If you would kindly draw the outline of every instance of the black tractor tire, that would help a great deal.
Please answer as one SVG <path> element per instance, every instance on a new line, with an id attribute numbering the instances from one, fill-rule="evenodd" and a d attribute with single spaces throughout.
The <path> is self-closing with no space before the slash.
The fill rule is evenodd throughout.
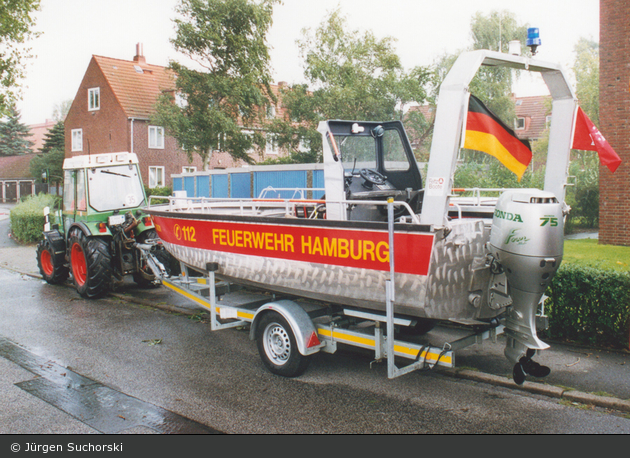
<path id="1" fill-rule="evenodd" d="M 70 235 L 68 245 L 70 248 L 70 261 L 72 274 L 75 287 L 78 293 L 82 296 L 88 298 L 96 298 L 101 296 L 109 290 L 112 280 L 112 258 L 109 242 L 105 239 L 97 237 L 87 237 L 81 230 L 74 230 Z"/>
<path id="2" fill-rule="evenodd" d="M 163 264 L 169 276 L 179 274 L 179 263 L 162 245 L 158 245 L 152 250 L 152 254 Z M 133 274 L 133 279 L 140 287 L 147 288 L 158 286 L 154 283 L 155 277 L 149 266 L 145 264 L 140 267 L 140 271 Z M 153 229 L 149 229 L 140 234 L 137 238 L 139 243 L 143 243 L 147 240 L 159 238 L 156 231 Z"/>
<path id="3" fill-rule="evenodd" d="M 266 313 L 261 317 L 256 329 L 256 340 L 259 354 L 264 364 L 271 373 L 286 377 L 296 377 L 302 374 L 307 368 L 311 357 L 300 354 L 293 331 L 287 321 L 281 314 L 272 311 Z"/>
<path id="4" fill-rule="evenodd" d="M 53 248 L 51 244 L 48 240 L 44 239 L 39 242 L 37 246 L 37 261 L 39 270 L 44 280 L 50 284 L 56 285 L 64 283 L 69 278 L 69 269 L 64 264 L 63 256 L 56 256 Z"/>

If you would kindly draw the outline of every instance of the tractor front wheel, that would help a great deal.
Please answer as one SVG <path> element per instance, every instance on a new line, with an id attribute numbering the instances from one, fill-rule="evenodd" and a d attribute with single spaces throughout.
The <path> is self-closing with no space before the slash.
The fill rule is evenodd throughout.
<path id="1" fill-rule="evenodd" d="M 93 298 L 98 297 L 107 292 L 110 286 L 112 278 L 112 257 L 109 248 L 109 244 L 106 240 L 96 237 L 87 237 L 83 232 L 76 230 L 71 235 L 69 240 L 71 269 L 76 290 L 82 296 L 88 298 Z"/>
<path id="2" fill-rule="evenodd" d="M 65 282 L 69 275 L 69 270 L 64 264 L 63 259 L 63 255 L 56 256 L 53 247 L 49 241 L 44 239 L 39 242 L 37 246 L 37 260 L 40 273 L 45 281 L 51 284 L 61 284 Z"/>

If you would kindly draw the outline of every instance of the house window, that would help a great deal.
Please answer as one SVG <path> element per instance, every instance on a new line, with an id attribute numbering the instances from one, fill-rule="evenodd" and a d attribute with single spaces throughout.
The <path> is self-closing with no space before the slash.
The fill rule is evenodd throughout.
<path id="1" fill-rule="evenodd" d="M 72 129 L 71 134 L 71 150 L 74 152 L 79 152 L 83 151 L 82 144 L 82 129 Z"/>
<path id="2" fill-rule="evenodd" d="M 193 166 L 183 166 L 182 169 L 182 173 L 194 173 L 197 171 L 197 167 Z"/>
<path id="3" fill-rule="evenodd" d="M 515 129 L 518 130 L 524 130 L 525 128 L 525 118 L 519 117 L 517 117 L 515 121 Z"/>
<path id="4" fill-rule="evenodd" d="M 161 187 L 165 187 L 165 175 L 163 166 L 149 166 L 149 188 Z"/>
<path id="5" fill-rule="evenodd" d="M 274 119 L 276 116 L 276 107 L 273 105 L 269 105 L 266 111 L 267 119 Z"/>
<path id="6" fill-rule="evenodd" d="M 101 88 L 97 87 L 96 88 L 92 88 L 88 89 L 88 111 L 92 111 L 99 110 L 100 108 L 100 89 Z"/>
<path id="7" fill-rule="evenodd" d="M 265 154 L 268 155 L 277 155 L 278 153 L 276 146 L 277 141 L 275 135 L 267 133 L 266 136 L 266 145 Z"/>
<path id="8" fill-rule="evenodd" d="M 160 149 L 164 149 L 164 128 L 157 126 L 149 126 L 149 148 Z"/>

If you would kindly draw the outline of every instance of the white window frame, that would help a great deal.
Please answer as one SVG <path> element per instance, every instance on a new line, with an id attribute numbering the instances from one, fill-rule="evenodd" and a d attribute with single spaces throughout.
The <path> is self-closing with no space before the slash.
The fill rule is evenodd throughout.
<path id="1" fill-rule="evenodd" d="M 151 126 L 151 124 L 148 128 L 148 147 L 151 149 L 164 149 L 164 128 L 160 126 Z"/>
<path id="2" fill-rule="evenodd" d="M 82 144 L 82 129 L 72 129 L 71 132 L 71 151 L 74 152 L 81 152 L 83 151 Z"/>
<path id="3" fill-rule="evenodd" d="M 274 134 L 266 133 L 266 138 L 265 155 L 268 155 L 277 156 L 279 153 L 277 149 L 277 136 Z"/>
<path id="4" fill-rule="evenodd" d="M 149 166 L 149 188 L 165 187 L 165 166 Z"/>
<path id="5" fill-rule="evenodd" d="M 95 111 L 100 110 L 100 87 L 93 88 L 88 88 L 88 111 Z"/>
<path id="6" fill-rule="evenodd" d="M 182 166 L 182 173 L 194 173 L 197 171 L 197 167 L 195 166 Z"/>
<path id="7" fill-rule="evenodd" d="M 515 130 L 524 130 L 525 128 L 526 121 L 524 117 L 517 117 L 515 120 Z M 522 123 L 522 127 L 518 125 Z"/>

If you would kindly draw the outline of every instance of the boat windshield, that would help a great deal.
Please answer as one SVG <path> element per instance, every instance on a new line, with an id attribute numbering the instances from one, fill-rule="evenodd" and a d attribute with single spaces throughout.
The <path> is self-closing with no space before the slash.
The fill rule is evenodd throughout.
<path id="1" fill-rule="evenodd" d="M 378 169 L 377 165 L 377 139 L 371 135 L 354 135 L 346 136 L 337 134 L 335 137 L 337 139 L 344 169 L 347 172 L 356 172 L 361 169 Z M 399 131 L 395 129 L 386 129 L 381 133 L 382 139 L 382 169 L 385 171 L 404 171 L 409 170 L 410 164 L 405 152 L 401 136 Z"/>
<path id="2" fill-rule="evenodd" d="M 144 196 L 142 184 L 136 165 L 120 165 L 116 166 L 92 168 L 88 170 L 88 189 L 90 200 L 90 206 L 98 211 L 107 211 L 125 208 L 134 208 L 143 205 L 144 201 Z"/>
<path id="3" fill-rule="evenodd" d="M 348 172 L 357 171 L 364 168 L 371 169 L 376 169 L 376 164 L 377 146 L 375 138 L 371 136 L 342 136 L 336 135 L 343 164 L 344 170 Z"/>

